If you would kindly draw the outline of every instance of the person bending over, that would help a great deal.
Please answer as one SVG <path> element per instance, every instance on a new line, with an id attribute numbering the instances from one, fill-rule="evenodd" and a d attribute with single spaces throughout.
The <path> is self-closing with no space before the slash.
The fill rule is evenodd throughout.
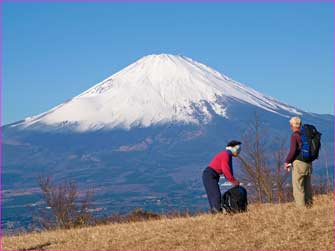
<path id="1" fill-rule="evenodd" d="M 233 174 L 232 157 L 237 157 L 241 150 L 241 142 L 234 140 L 228 143 L 225 150 L 218 153 L 211 161 L 208 166 L 203 172 L 202 178 L 203 182 L 207 195 L 211 212 L 213 213 L 222 212 L 221 203 L 221 192 L 219 187 L 219 183 L 220 175 L 223 174 L 228 181 L 232 183 L 233 186 L 237 186 L 241 183 L 236 179 L 235 179 Z"/>

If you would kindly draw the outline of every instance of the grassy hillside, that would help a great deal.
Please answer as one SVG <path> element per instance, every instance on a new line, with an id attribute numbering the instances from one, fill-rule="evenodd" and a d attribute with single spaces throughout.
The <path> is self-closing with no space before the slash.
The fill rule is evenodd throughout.
<path id="1" fill-rule="evenodd" d="M 195 249 L 200 250 L 252 250 L 256 249 L 267 250 L 334 250 L 334 202 L 333 193 L 315 197 L 315 206 L 310 209 L 298 209 L 291 203 L 276 205 L 272 204 L 250 205 L 249 212 L 232 216 L 224 214 L 216 215 L 204 215 L 193 217 L 154 220 L 150 221 L 107 225 L 69 230 L 61 230 L 7 237 L 2 238 L 2 249 L 9 250 L 30 250 L 34 249 L 63 250 L 100 250 L 104 249 L 117 250 L 166 250 L 170 249 L 187 250 Z"/>

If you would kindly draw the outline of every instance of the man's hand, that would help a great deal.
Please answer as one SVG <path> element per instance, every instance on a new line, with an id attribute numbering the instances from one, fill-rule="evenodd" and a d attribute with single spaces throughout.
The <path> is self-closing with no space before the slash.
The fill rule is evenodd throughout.
<path id="1" fill-rule="evenodd" d="M 239 186 L 240 184 L 241 183 L 237 180 L 235 180 L 230 183 L 234 186 Z"/>
<path id="2" fill-rule="evenodd" d="M 285 170 L 290 171 L 290 167 L 293 165 L 290 163 L 285 163 L 284 166 Z"/>

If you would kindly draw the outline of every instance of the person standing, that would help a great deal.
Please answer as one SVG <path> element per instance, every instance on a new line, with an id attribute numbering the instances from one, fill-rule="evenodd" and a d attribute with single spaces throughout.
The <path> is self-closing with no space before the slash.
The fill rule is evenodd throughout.
<path id="1" fill-rule="evenodd" d="M 312 172 L 312 162 L 306 162 L 299 159 L 299 155 L 301 151 L 302 146 L 301 131 L 301 119 L 298 117 L 292 117 L 289 122 L 292 133 L 290 141 L 290 149 L 288 154 L 284 165 L 285 169 L 290 170 L 290 167 L 292 167 L 292 177 L 293 195 L 295 202 L 298 207 L 309 207 L 313 205 L 312 190 L 311 178 Z"/>
<path id="2" fill-rule="evenodd" d="M 213 213 L 222 212 L 221 203 L 221 193 L 218 182 L 219 184 L 220 175 L 223 174 L 228 181 L 232 183 L 233 186 L 237 186 L 241 183 L 234 178 L 233 171 L 232 161 L 232 157 L 237 157 L 241 150 L 241 142 L 234 140 L 227 143 L 226 150 L 222 151 L 215 156 L 211 161 L 208 166 L 203 172 L 202 177 L 203 182 L 206 192 L 211 212 Z"/>

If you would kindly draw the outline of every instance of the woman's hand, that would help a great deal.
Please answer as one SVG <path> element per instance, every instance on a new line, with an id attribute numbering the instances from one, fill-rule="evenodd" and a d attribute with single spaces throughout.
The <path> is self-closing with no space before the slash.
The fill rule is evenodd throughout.
<path id="1" fill-rule="evenodd" d="M 239 186 L 240 184 L 241 183 L 237 180 L 235 180 L 230 183 L 234 186 Z"/>

